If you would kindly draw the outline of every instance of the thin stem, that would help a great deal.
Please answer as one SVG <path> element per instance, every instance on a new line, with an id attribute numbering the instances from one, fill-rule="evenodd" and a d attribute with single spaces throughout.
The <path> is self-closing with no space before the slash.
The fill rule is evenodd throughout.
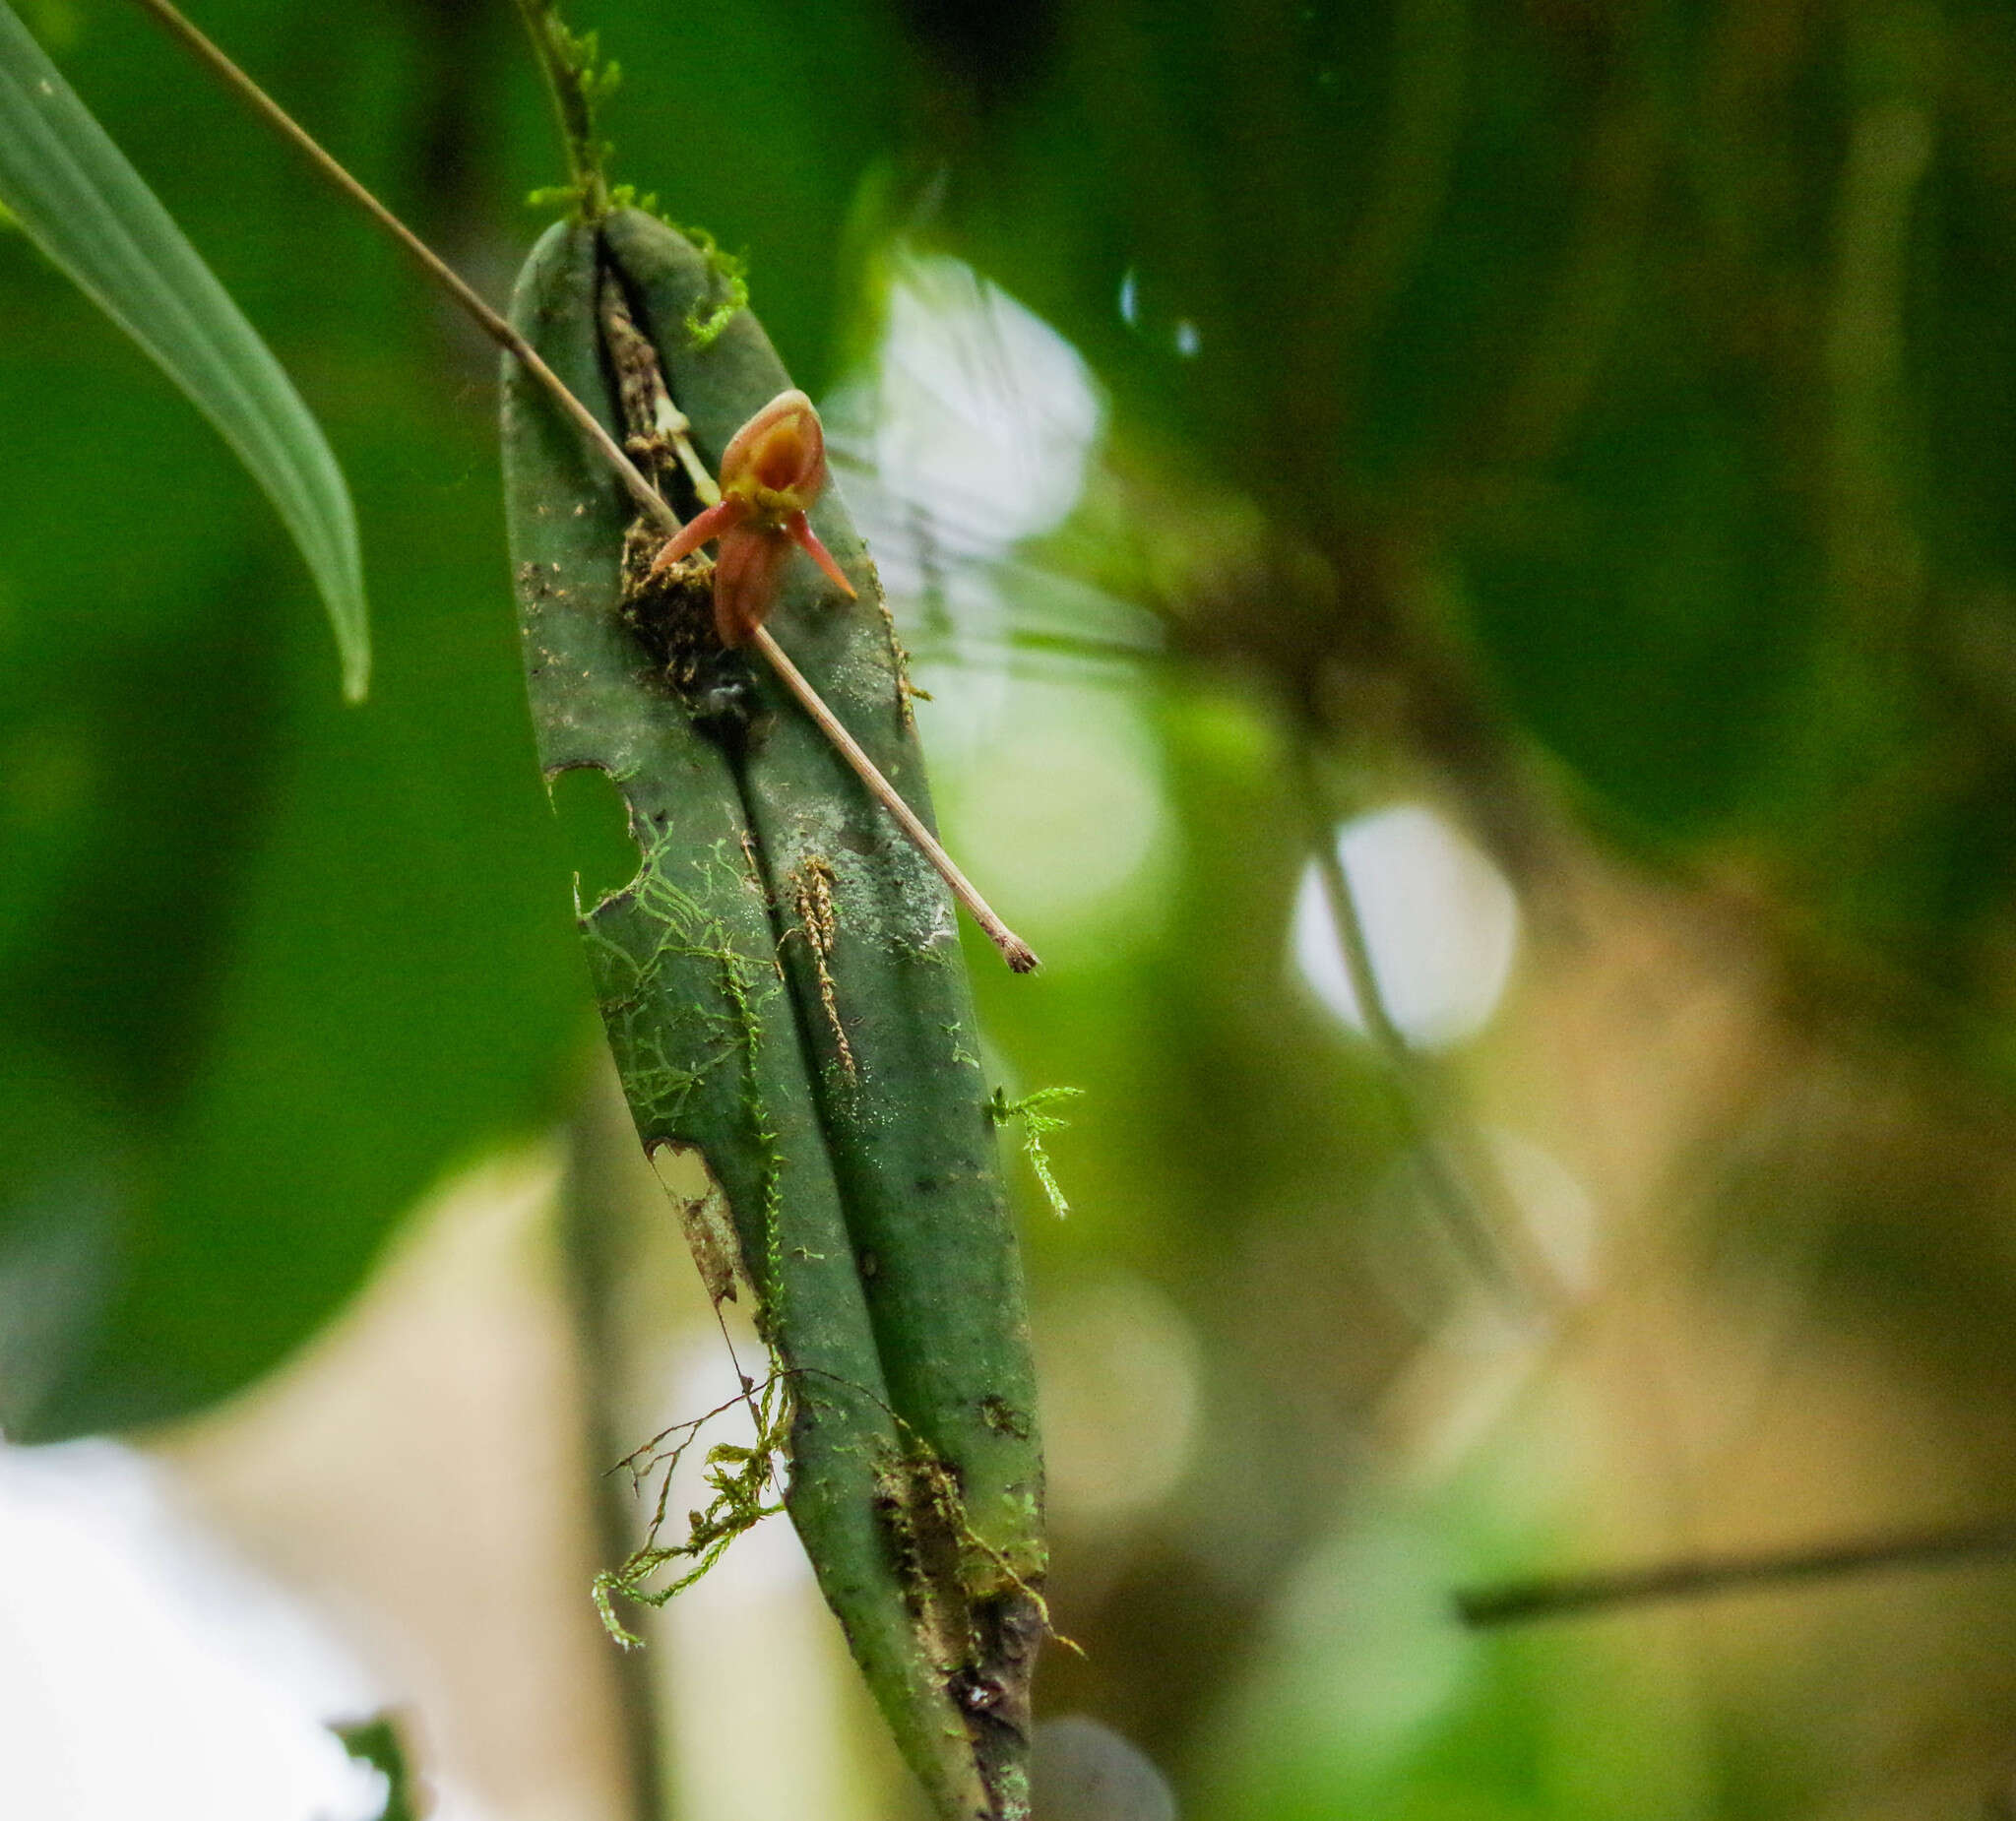
<path id="1" fill-rule="evenodd" d="M 1465 1158 L 1452 1157 L 1451 1133 L 1463 1128 L 1429 1063 L 1414 1048 L 1393 1018 L 1378 977 L 1356 895 L 1341 859 L 1317 763 L 1306 737 L 1298 742 L 1304 797 L 1310 809 L 1314 856 L 1336 931 L 1350 988 L 1369 1039 L 1385 1065 L 1414 1140 L 1430 1198 L 1441 1212 L 1446 1229 L 1483 1277 L 1514 1306 L 1523 1310 L 1533 1301 L 1530 1274 L 1517 1268 L 1495 1223 L 1471 1185 L 1490 1168 L 1479 1146 L 1464 1145 Z"/>
<path id="2" fill-rule="evenodd" d="M 306 157 L 313 168 L 343 196 L 358 206 L 417 263 L 425 275 L 447 291 L 492 340 L 518 359 L 550 394 L 613 467 L 639 505 L 674 534 L 680 522 L 593 413 L 569 391 L 519 332 L 380 202 L 168 0 L 135 0 L 272 127 Z"/>
<path id="3" fill-rule="evenodd" d="M 512 325 L 489 305 L 168 0 L 135 0 L 270 125 L 307 157 L 312 167 L 342 195 L 362 209 L 502 347 L 541 384 L 614 470 L 637 504 L 669 536 L 681 530 L 681 521 L 625 451 Z M 886 807 L 1017 973 L 1029 973 L 1039 964 L 1033 951 L 1004 924 L 768 633 L 760 630 L 753 642 L 874 796 Z M 692 449 L 684 416 L 676 411 L 664 426 L 704 500 L 716 488 Z"/>
<path id="4" fill-rule="evenodd" d="M 637 1283 L 643 1262 L 640 1227 L 615 1160 L 635 1153 L 635 1137 L 621 1108 L 620 1093 L 603 1063 L 579 1099 L 569 1130 L 558 1211 L 568 1307 L 577 1357 L 584 1431 L 595 1463 L 615 1460 L 623 1444 L 631 1349 L 625 1331 L 625 1292 Z M 634 1821 L 661 1821 L 669 1811 L 666 1763 L 655 1709 L 652 1663 L 634 1653 L 622 1652 L 613 1667 L 618 1689 L 618 1713 Z M 591 1491 L 598 1556 L 603 1562 L 622 1562 L 636 1545 L 635 1496 L 611 1470 L 598 1475 Z"/>
<path id="5" fill-rule="evenodd" d="M 1474 1628 L 1590 1613 L 1665 1600 L 1688 1599 L 1835 1578 L 1867 1571 L 1946 1565 L 1977 1557 L 2016 1552 L 2016 1520 L 2002 1519 L 1968 1527 L 1858 1540 L 1814 1548 L 1744 1556 L 1697 1557 L 1637 1569 L 1513 1583 L 1457 1593 L 1454 1604 L 1463 1623 Z"/>
<path id="6" fill-rule="evenodd" d="M 964 905 L 1015 973 L 1027 973 L 1039 966 L 1037 955 L 1003 922 L 815 691 L 766 628 L 758 626 L 750 641 L 764 656 L 784 683 L 902 829 L 936 869 L 956 898 Z"/>
<path id="7" fill-rule="evenodd" d="M 584 219 L 594 222 L 607 213 L 609 196 L 601 165 L 602 148 L 597 137 L 595 72 L 588 66 L 594 39 L 578 38 L 566 29 L 554 0 L 516 0 L 548 87 Z"/>

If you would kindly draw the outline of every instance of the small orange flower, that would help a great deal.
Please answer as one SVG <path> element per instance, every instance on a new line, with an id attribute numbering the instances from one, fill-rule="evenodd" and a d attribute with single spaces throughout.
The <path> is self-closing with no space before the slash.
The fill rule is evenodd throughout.
<path id="1" fill-rule="evenodd" d="M 724 452 L 720 474 L 722 499 L 690 520 L 656 558 L 654 575 L 710 541 L 720 539 L 715 575 L 715 616 L 721 643 L 731 648 L 747 643 L 774 607 L 784 565 L 793 544 L 803 549 L 850 599 L 857 593 L 808 524 L 807 512 L 827 483 L 823 428 L 812 402 L 799 390 L 788 390 L 774 399 L 737 431 Z"/>

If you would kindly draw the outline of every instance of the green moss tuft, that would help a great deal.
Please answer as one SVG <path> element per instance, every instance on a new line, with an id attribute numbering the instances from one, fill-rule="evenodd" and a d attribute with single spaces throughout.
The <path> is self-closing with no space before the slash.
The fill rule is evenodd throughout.
<path id="1" fill-rule="evenodd" d="M 1045 1109 L 1065 1099 L 1079 1098 L 1085 1091 L 1074 1087 L 1057 1087 L 1040 1090 L 1010 1102 L 1002 1089 L 996 1089 L 985 1109 L 996 1126 L 1018 1119 L 1023 1122 L 1023 1147 L 1027 1159 L 1055 1215 L 1061 1220 L 1069 1215 L 1069 1206 L 1056 1180 L 1043 1140 L 1048 1134 L 1068 1128 L 1069 1121 Z"/>

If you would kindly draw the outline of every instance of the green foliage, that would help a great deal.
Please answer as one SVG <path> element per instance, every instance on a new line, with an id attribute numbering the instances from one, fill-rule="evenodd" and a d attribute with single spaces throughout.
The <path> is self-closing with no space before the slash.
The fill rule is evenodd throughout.
<path id="1" fill-rule="evenodd" d="M 388 1780 L 385 1800 L 373 1821 L 420 1821 L 423 1811 L 416 1777 L 411 1769 L 398 1720 L 391 1714 L 381 1714 L 359 1722 L 339 1724 L 331 1727 L 350 1757 L 380 1772 Z"/>
<path id="2" fill-rule="evenodd" d="M 327 609 L 343 657 L 345 693 L 361 701 L 370 675 L 369 634 L 354 512 L 344 478 L 322 433 L 278 362 L 158 201 L 5 3 L 0 0 L 0 199 L 17 224 L 174 380 L 223 436 L 272 501 L 305 559 Z"/>
<path id="3" fill-rule="evenodd" d="M 342 708 L 312 596 L 280 531 L 216 436 L 24 241 L 0 240 L 0 417 L 23 430 L 0 449 L 0 1427 L 21 1442 L 158 1421 L 213 1404 L 275 1366 L 363 1282 L 396 1224 L 450 1168 L 550 1122 L 572 1089 L 583 984 L 550 820 L 538 798 L 490 507 L 495 441 L 394 254 L 309 200 L 262 131 L 199 87 L 173 109 L 160 101 L 191 84 L 174 51 L 119 15 L 92 13 L 79 32 L 76 75 L 238 296 L 273 324 L 286 364 L 311 378 L 348 462 L 366 543 L 401 553 L 380 580 L 379 668 L 367 707 Z M 410 44 L 361 70 L 325 117 L 331 139 L 393 192 L 419 143 L 379 137 L 420 54 Z M 252 63 L 276 63 L 287 22 L 250 4 L 217 18 Z"/>
<path id="4" fill-rule="evenodd" d="M 1010 1102 L 1004 1090 L 997 1088 L 987 1105 L 988 1116 L 997 1126 L 1016 1119 L 1023 1123 L 1025 1155 L 1056 1218 L 1068 1217 L 1069 1205 L 1056 1182 L 1043 1138 L 1068 1127 L 1070 1121 L 1047 1109 L 1067 1099 L 1081 1097 L 1084 1091 L 1073 1087 L 1055 1087 L 1037 1091 Z"/>
<path id="5" fill-rule="evenodd" d="M 1706 1334 L 1766 1301 L 1813 1455 L 1839 1432 L 1913 1431 L 1854 1484 L 1797 1462 L 1799 1511 L 1871 1485 L 1963 1503 L 2012 1471 L 2004 1125 L 2016 1044 L 2011 954 L 2016 350 L 2009 171 L 2016 50 L 2000 6 L 1246 6 L 1070 0 L 988 41 L 986 8 L 905 38 L 884 7 L 662 9 L 654 0 L 598 0 L 594 19 L 629 74 L 604 116 L 630 176 L 753 256 L 766 325 L 815 393 L 836 375 L 852 267 L 902 235 L 969 260 L 1062 331 L 1103 388 L 1108 430 L 1092 503 L 1045 553 L 1164 616 L 1177 662 L 1072 697 L 1141 721 L 1169 840 L 1154 916 L 1025 988 L 981 974 L 979 1029 L 1026 1079 L 1097 1081 L 1111 1114 L 1073 1134 L 1074 1220 L 1031 1234 L 1040 1282 L 1131 1273 L 1176 1307 L 1212 1370 L 1190 1477 L 1150 1513 L 1097 1532 L 1097 1590 L 1067 1616 L 1093 1663 L 1052 1663 L 1049 1701 L 1108 1713 L 1186 1778 L 1186 1813 L 1582 1815 L 1629 1806 L 1762 1821 L 1856 1804 L 1974 1812 L 2008 1730 L 2008 1692 L 1968 1642 L 2011 1617 L 1991 1576 L 1700 1621 L 1705 1654 L 1634 1622 L 1483 1646 L 1457 1637 L 1438 1596 L 1479 1567 L 1439 1514 L 1366 1515 L 1364 1482 L 1430 1476 L 1448 1441 L 1368 1424 L 1443 1311 L 1383 1226 L 1405 1144 L 1362 1057 L 1282 976 L 1283 930 L 1309 839 L 1289 757 L 1308 737 L 1351 760 L 1367 798 L 1418 788 L 1462 810 L 1529 893 L 1526 988 L 1565 992 L 1547 856 L 1561 840 L 1607 878 L 1650 856 L 1736 960 L 1713 984 L 1826 1049 L 1809 1077 L 1752 1057 L 1672 1173 L 1692 1223 L 1734 1171 L 1749 1183 L 1715 1246 L 1785 1255 L 1724 1301 L 1685 1286 Z M 580 978 L 501 615 L 481 376 L 386 257 L 112 12 L 53 5 L 76 81 L 328 412 L 355 482 L 382 639 L 372 707 L 337 714 L 287 553 L 220 449 L 12 235 L 0 240 L 0 421 L 29 426 L 0 455 L 0 1373 L 10 1433 L 58 1434 L 198 1409 L 268 1369 L 351 1292 L 404 1208 L 454 1160 L 555 1116 Z M 401 0 L 369 33 L 254 0 L 215 0 L 206 18 L 256 68 L 314 83 L 318 128 L 410 215 L 488 245 L 553 164 L 544 98 L 479 19 L 449 45 Z M 669 945 L 662 914 L 612 928 L 603 990 L 641 955 L 703 1013 L 693 1056 L 632 1059 L 665 1094 L 748 1110 L 750 1020 L 805 1068 L 760 944 L 719 939 L 727 882 L 675 877 L 709 914 Z M 1603 1504 L 1617 1485 L 1667 1485 L 1677 1447 L 1656 1434 L 1630 1455 L 1538 1421 L 1451 1495 L 1466 1521 L 1553 1487 L 1559 1504 L 1488 1566 L 1657 1552 L 1662 1526 Z M 1514 1016 L 1464 1067 L 1513 1076 L 1525 1109 L 1566 1063 Z M 743 1200 L 820 1167 L 775 1116 L 749 1128 Z M 1934 1738 L 1947 1784 L 1881 1789 Z M 985 579 L 1019 601 L 1046 585 L 1021 565 Z M 1967 1470 L 1940 1481 L 1937 1435 L 1966 1436 Z M 1576 1412 L 1610 1409 L 1614 1387 L 1578 1383 Z M 1786 1692 L 1831 1666 L 1810 1712 Z M 1838 1133 L 1801 1123 L 1839 1092 Z M 1702 1494 L 1718 1531 L 1750 1512 Z"/>

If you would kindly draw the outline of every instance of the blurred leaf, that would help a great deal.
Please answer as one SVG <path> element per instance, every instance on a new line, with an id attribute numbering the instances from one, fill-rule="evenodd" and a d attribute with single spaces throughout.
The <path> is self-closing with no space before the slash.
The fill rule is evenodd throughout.
<path id="1" fill-rule="evenodd" d="M 324 599 L 343 659 L 346 695 L 361 701 L 370 680 L 369 636 L 355 519 L 347 489 L 326 440 L 277 361 L 167 214 L 5 3 L 0 0 L 0 199 L 32 239 L 168 373 L 224 437 L 271 499 L 304 557 Z M 117 452 L 107 449 L 103 492 L 109 502 L 125 470 Z"/>
<path id="2" fill-rule="evenodd" d="M 168 45 L 87 34 L 78 53 L 120 135 L 160 157 L 178 217 L 218 246 L 232 284 L 284 324 L 289 365 L 312 364 L 345 447 L 366 536 L 401 555 L 379 580 L 379 665 L 369 705 L 350 711 L 327 688 L 327 642 L 283 540 L 222 445 L 122 341 L 94 335 L 88 305 L 23 244 L 0 242 L 0 420 L 37 430 L 0 445 L 0 1424 L 19 1441 L 161 1420 L 211 1404 L 274 1366 L 358 1287 L 400 1218 L 451 1168 L 558 1115 L 588 1010 L 568 893 L 531 749 L 500 535 L 488 348 L 463 367 L 463 348 L 416 299 L 390 249 L 309 215 L 257 128 L 200 90 L 201 126 L 160 102 L 177 72 Z M 396 197 L 419 165 L 430 118 L 388 102 L 431 82 L 430 44 L 372 36 L 361 71 L 326 92 L 330 134 Z M 223 23 L 256 67 L 272 65 L 300 22 L 249 3 Z M 111 537 L 100 475 L 130 451 L 145 452 L 145 484 L 125 486 Z"/>
<path id="3" fill-rule="evenodd" d="M 1788 560 L 1791 529 L 1774 510 L 1753 425 L 1735 404 L 1686 390 L 1667 395 L 1638 386 L 1617 401 L 1564 458 L 1561 487 L 1549 503 L 1473 542 L 1474 624 L 1504 705 L 1610 808 L 1665 836 L 1693 834 L 1743 806 L 1776 757 L 1772 734 L 1812 618 L 1796 564 Z"/>
<path id="4" fill-rule="evenodd" d="M 0 980 L 0 1021 L 61 1059 L 85 1104 L 108 1107 L 51 1161 L 59 1176 L 11 1184 L 0 1200 L 0 1230 L 55 1205 L 98 1234 L 72 1276 L 77 1322 L 34 1382 L 0 1381 L 0 1424 L 24 1441 L 155 1420 L 209 1404 L 274 1364 L 357 1286 L 396 1220 L 450 1165 L 554 1110 L 566 1041 L 584 1008 L 579 962 L 567 944 L 566 886 L 531 760 L 506 627 L 495 610 L 481 524 L 446 534 L 425 491 L 403 512 L 374 487 L 375 515 L 411 552 L 385 590 L 400 614 L 371 708 L 359 716 L 329 699 L 305 638 L 287 639 L 257 570 L 223 568 L 171 657 L 157 645 L 105 669 L 40 675 L 82 704 L 93 754 L 72 816 L 124 836 L 70 848 L 38 890 L 47 915 Z M 64 1192 L 80 1167 L 103 1191 Z M 244 637 L 248 604 L 263 636 Z M 0 1330 L 22 1318 L 10 1299 Z"/>
<path id="5" fill-rule="evenodd" d="M 380 1713 L 362 1721 L 333 1724 L 330 1727 L 351 1758 L 378 1771 L 388 1781 L 384 1803 L 372 1821 L 417 1821 L 426 1811 L 397 1720 L 391 1713 Z"/>

